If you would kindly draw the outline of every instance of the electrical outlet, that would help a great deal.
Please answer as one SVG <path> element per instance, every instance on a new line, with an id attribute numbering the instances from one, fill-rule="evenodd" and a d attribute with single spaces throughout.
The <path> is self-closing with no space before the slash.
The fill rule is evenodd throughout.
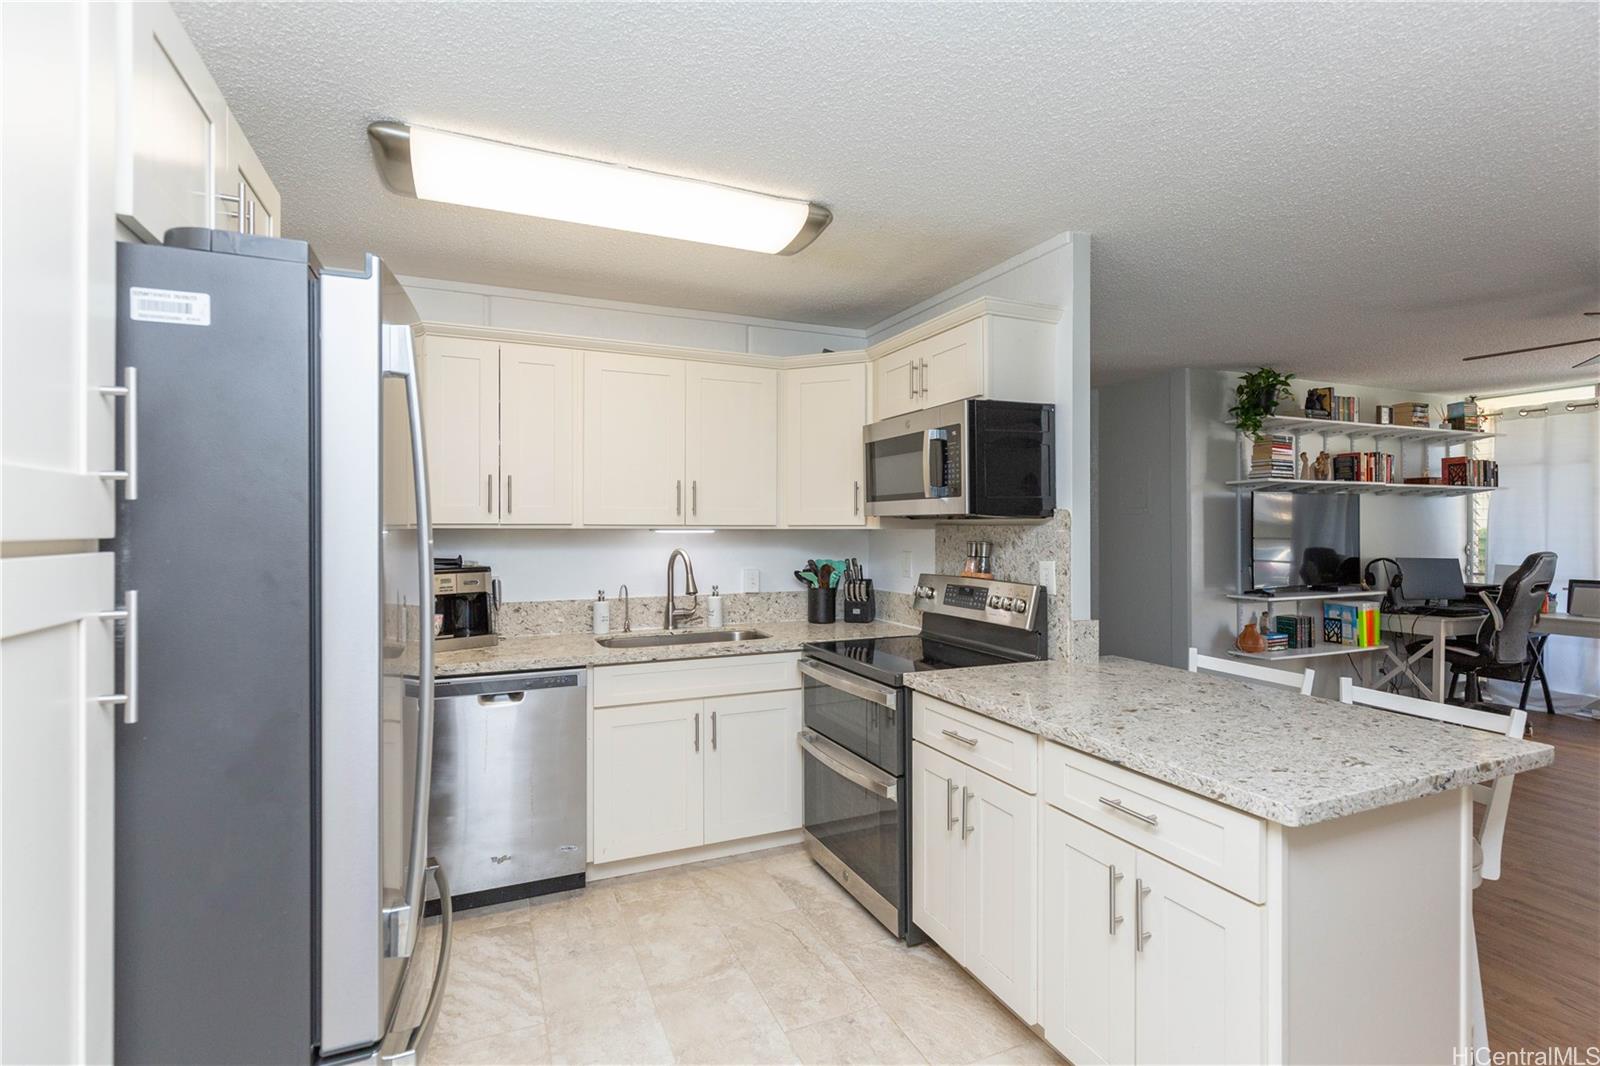
<path id="1" fill-rule="evenodd" d="M 1037 583 L 1043 587 L 1049 595 L 1054 596 L 1057 590 L 1057 573 L 1055 560 L 1039 560 L 1038 567 Z"/>
<path id="2" fill-rule="evenodd" d="M 910 551 L 902 551 L 900 554 L 900 576 L 903 578 L 911 578 L 913 570 L 913 553 Z"/>
<path id="3" fill-rule="evenodd" d="M 746 593 L 756 593 L 760 591 L 760 570 L 756 568 L 742 568 L 740 572 L 741 576 L 741 592 Z"/>

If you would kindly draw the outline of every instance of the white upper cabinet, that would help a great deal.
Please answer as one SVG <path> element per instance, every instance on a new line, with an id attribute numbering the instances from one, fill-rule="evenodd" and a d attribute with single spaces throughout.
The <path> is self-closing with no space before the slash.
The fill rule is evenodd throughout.
<path id="1" fill-rule="evenodd" d="M 874 375 L 873 420 L 879 420 L 968 398 L 980 398 L 1049 403 L 1055 395 L 1056 325 L 1061 315 L 1054 309 L 991 300 L 965 307 L 908 330 L 869 349 Z"/>
<path id="2" fill-rule="evenodd" d="M 499 347 L 495 342 L 441 337 L 428 339 L 420 362 L 424 425 L 427 443 L 432 520 L 438 525 L 498 525 L 499 437 Z"/>
<path id="3" fill-rule="evenodd" d="M 575 420 L 579 409 L 578 368 L 583 357 L 572 349 L 501 343 L 499 370 L 500 463 L 502 479 L 499 513 L 501 525 L 569 525 L 574 517 Z"/>
<path id="4" fill-rule="evenodd" d="M 691 525 L 726 526 L 772 526 L 777 523 L 778 497 L 777 427 L 778 423 L 778 374 L 776 370 L 730 364 L 691 362 L 687 364 L 685 429 L 688 494 L 685 521 Z"/>
<path id="5" fill-rule="evenodd" d="M 920 409 L 924 406 L 918 384 L 919 357 L 913 348 L 906 348 L 873 362 L 874 374 L 875 421 Z"/>
<path id="6" fill-rule="evenodd" d="M 587 525 L 683 525 L 687 509 L 685 469 L 685 360 L 598 352 L 585 354 L 584 389 L 584 445 L 583 514 Z"/>
<path id="7" fill-rule="evenodd" d="M 862 430 L 866 420 L 867 366 L 857 363 L 782 371 L 782 480 L 784 487 L 783 523 L 793 527 L 859 526 L 866 522 L 863 497 L 864 457 Z"/>
<path id="8" fill-rule="evenodd" d="M 985 358 L 986 324 L 983 319 L 976 319 L 913 346 L 919 366 L 918 374 L 921 406 L 930 407 L 965 398 L 981 396 L 985 391 Z"/>
<path id="9" fill-rule="evenodd" d="M 226 136 L 226 103 L 169 3 L 119 3 L 117 75 L 118 85 L 116 215 L 144 241 L 159 242 L 170 227 L 212 225 L 215 218 L 216 173 Z"/>
<path id="10" fill-rule="evenodd" d="M 281 236 L 281 196 L 260 162 L 233 113 L 229 111 L 226 116 L 222 150 L 219 159 L 216 197 L 219 205 L 216 215 L 216 228 L 263 236 Z"/>
<path id="11" fill-rule="evenodd" d="M 0 442 L 5 460 L 0 482 L 0 533 L 5 541 L 91 541 L 114 536 L 117 480 L 100 476 L 116 468 L 115 423 L 119 397 L 100 391 L 115 386 L 115 241 L 113 207 L 115 93 L 111 78 L 115 28 L 112 10 L 92 4 L 6 5 L 0 70 L 5 146 L 0 162 L 0 224 L 3 228 L 3 308 L 0 312 Z"/>

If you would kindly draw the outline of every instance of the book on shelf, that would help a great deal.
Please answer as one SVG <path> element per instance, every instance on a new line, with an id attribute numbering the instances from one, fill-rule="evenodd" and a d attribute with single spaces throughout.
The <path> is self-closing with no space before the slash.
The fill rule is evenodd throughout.
<path id="1" fill-rule="evenodd" d="M 1332 457 L 1332 479 L 1338 481 L 1373 482 L 1386 483 L 1394 481 L 1393 455 L 1382 452 L 1350 452 L 1338 453 Z"/>
<path id="2" fill-rule="evenodd" d="M 1375 647 L 1381 638 L 1381 617 L 1379 608 L 1354 603 L 1338 602 L 1325 603 L 1323 610 L 1324 642 L 1359 647 Z"/>
<path id="3" fill-rule="evenodd" d="M 1399 425 L 1423 428 L 1429 428 L 1431 424 L 1431 410 L 1429 404 L 1417 402 L 1405 402 L 1393 405 L 1394 423 Z"/>
<path id="4" fill-rule="evenodd" d="M 1479 407 L 1473 400 L 1451 402 L 1447 408 L 1447 421 L 1451 429 L 1478 431 L 1482 425 Z"/>
<path id="5" fill-rule="evenodd" d="M 1447 485 L 1469 487 L 1481 486 L 1494 487 L 1498 486 L 1498 465 L 1494 460 L 1474 459 L 1463 456 L 1447 456 L 1441 460 L 1441 471 L 1440 482 Z"/>
<path id="6" fill-rule="evenodd" d="M 1274 623 L 1277 633 L 1286 639 L 1287 648 L 1297 650 L 1311 648 L 1314 642 L 1314 619 L 1310 616 L 1296 614 L 1275 615 Z"/>
<path id="7" fill-rule="evenodd" d="M 1251 479 L 1280 478 L 1295 478 L 1295 467 L 1292 436 L 1273 434 L 1253 443 L 1251 448 L 1249 474 Z"/>

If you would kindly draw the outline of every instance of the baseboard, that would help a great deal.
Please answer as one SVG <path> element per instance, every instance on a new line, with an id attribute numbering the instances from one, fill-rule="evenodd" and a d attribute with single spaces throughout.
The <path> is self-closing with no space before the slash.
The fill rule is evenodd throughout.
<path id="1" fill-rule="evenodd" d="M 590 864 L 587 870 L 587 879 L 591 883 L 614 877 L 645 872 L 800 843 L 802 838 L 801 830 L 795 829 L 755 837 L 600 864 Z"/>

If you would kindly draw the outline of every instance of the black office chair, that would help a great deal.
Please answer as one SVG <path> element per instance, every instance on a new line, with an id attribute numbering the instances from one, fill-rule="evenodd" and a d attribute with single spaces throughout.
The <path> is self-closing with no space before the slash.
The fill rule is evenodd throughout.
<path id="1" fill-rule="evenodd" d="M 1555 572 L 1557 557 L 1554 552 L 1537 552 L 1529 555 L 1501 585 L 1498 597 L 1492 600 L 1484 594 L 1490 613 L 1475 638 L 1447 643 L 1445 652 L 1451 675 L 1449 693 L 1453 700 L 1459 679 L 1466 678 L 1466 703 L 1482 703 L 1482 679 L 1490 678 L 1523 682 L 1520 707 L 1525 708 L 1533 673 L 1539 666 L 1538 659 L 1531 649 L 1531 630 L 1537 616 L 1542 609 Z"/>

